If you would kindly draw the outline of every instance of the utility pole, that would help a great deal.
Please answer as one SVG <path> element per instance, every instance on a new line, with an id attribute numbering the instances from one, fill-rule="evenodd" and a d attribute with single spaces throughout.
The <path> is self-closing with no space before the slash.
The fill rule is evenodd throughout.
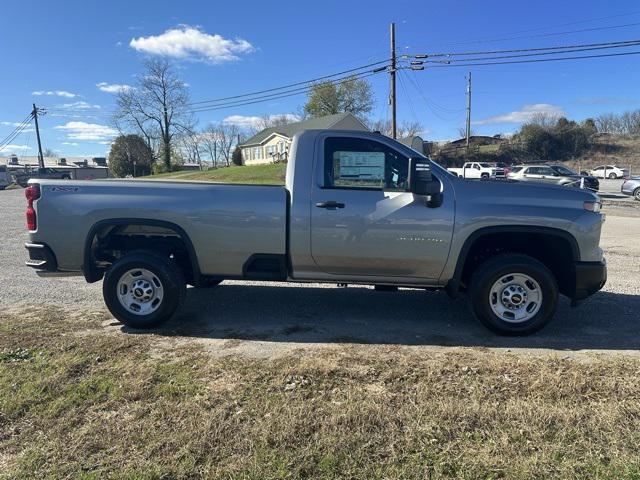
<path id="1" fill-rule="evenodd" d="M 391 57 L 390 80 L 390 92 L 391 114 L 391 128 L 392 138 L 396 140 L 397 134 L 396 102 L 396 56 L 395 33 L 395 23 L 391 23 L 390 28 Z"/>
<path id="2" fill-rule="evenodd" d="M 467 78 L 468 82 L 467 87 L 467 107 L 466 128 L 466 151 L 468 156 L 470 146 L 471 124 L 471 72 L 469 72 Z"/>
<path id="3" fill-rule="evenodd" d="M 44 160 L 41 146 L 41 142 L 39 129 L 38 118 L 38 110 L 34 102 L 33 107 L 32 114 L 34 118 L 35 122 L 35 126 L 38 146 L 38 156 L 39 168 L 44 168 Z"/>

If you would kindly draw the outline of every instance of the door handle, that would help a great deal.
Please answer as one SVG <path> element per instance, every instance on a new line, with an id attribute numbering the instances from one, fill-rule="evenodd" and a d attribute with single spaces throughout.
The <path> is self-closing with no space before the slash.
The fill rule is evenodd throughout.
<path id="1" fill-rule="evenodd" d="M 323 202 L 319 202 L 314 205 L 319 208 L 336 209 L 340 209 L 345 207 L 345 204 L 340 202 L 334 201 L 327 201 Z"/>

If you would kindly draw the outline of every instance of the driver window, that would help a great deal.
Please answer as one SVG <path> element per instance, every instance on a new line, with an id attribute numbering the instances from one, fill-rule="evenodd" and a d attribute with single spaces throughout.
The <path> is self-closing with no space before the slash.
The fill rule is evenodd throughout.
<path id="1" fill-rule="evenodd" d="M 361 188 L 408 191 L 408 169 L 409 161 L 407 157 L 383 144 L 373 140 L 343 137 L 333 137 L 325 139 L 324 152 L 324 166 L 325 188 Z"/>

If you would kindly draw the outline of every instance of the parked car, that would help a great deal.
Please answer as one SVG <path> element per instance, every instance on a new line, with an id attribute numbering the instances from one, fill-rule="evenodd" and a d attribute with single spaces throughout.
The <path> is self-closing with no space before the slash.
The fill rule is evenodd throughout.
<path id="1" fill-rule="evenodd" d="M 611 165 L 600 165 L 589 171 L 589 175 L 599 178 L 603 178 L 614 179 L 627 177 L 629 173 L 628 169 L 619 168 L 619 167 Z"/>
<path id="2" fill-rule="evenodd" d="M 162 181 L 82 181 L 30 180 L 26 189 L 29 265 L 44 275 L 82 274 L 89 283 L 104 278 L 102 289 L 106 305 L 117 319 L 134 328 L 150 328 L 171 317 L 186 295 L 186 284 L 207 286 L 228 279 L 368 284 L 445 291 L 452 297 L 466 291 L 474 313 L 487 327 L 500 334 L 523 335 L 537 331 L 554 316 L 560 292 L 576 302 L 600 290 L 606 280 L 606 266 L 599 243 L 603 220 L 599 198 L 592 192 L 533 183 L 517 185 L 511 182 L 472 182 L 455 177 L 440 166 L 401 143 L 376 133 L 330 130 L 308 130 L 294 136 L 284 186 L 215 184 Z M 425 320 L 429 317 L 429 306 L 424 306 Z"/>
<path id="3" fill-rule="evenodd" d="M 598 191 L 599 187 L 599 181 L 594 177 L 586 176 L 582 176 L 562 165 L 520 165 L 513 168 L 508 176 L 509 179 L 524 181 L 545 183 L 580 188 L 586 188 L 593 191 Z"/>
<path id="4" fill-rule="evenodd" d="M 562 177 L 570 178 L 578 182 L 584 179 L 584 182 L 579 185 L 596 192 L 599 191 L 599 182 L 597 178 L 586 174 L 579 173 L 563 165 L 559 164 L 552 164 L 548 165 L 551 168 Z"/>
<path id="5" fill-rule="evenodd" d="M 489 179 L 490 178 L 506 178 L 505 169 L 497 167 L 485 162 L 466 162 L 462 168 L 448 168 L 448 171 L 461 178 Z"/>
<path id="6" fill-rule="evenodd" d="M 72 175 L 68 172 L 60 171 L 53 168 L 44 167 L 46 168 L 38 168 L 35 170 L 24 172 L 14 174 L 16 182 L 17 183 L 25 188 L 30 179 L 55 179 L 70 180 Z"/>
<path id="7" fill-rule="evenodd" d="M 0 190 L 4 190 L 6 187 L 12 183 L 12 179 L 5 165 L 0 165 Z"/>
<path id="8" fill-rule="evenodd" d="M 625 180 L 621 187 L 621 193 L 626 195 L 633 196 L 636 200 L 640 200 L 640 176 L 636 176 Z"/>

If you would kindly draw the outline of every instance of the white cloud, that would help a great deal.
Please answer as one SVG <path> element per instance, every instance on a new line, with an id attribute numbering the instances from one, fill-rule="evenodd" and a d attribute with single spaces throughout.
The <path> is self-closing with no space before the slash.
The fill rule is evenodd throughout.
<path id="1" fill-rule="evenodd" d="M 14 153 L 17 151 L 24 151 L 29 150 L 32 148 L 30 146 L 26 145 L 9 144 L 2 147 L 0 147 L 0 153 Z"/>
<path id="2" fill-rule="evenodd" d="M 118 131 L 106 125 L 94 124 L 81 121 L 71 121 L 63 125 L 56 126 L 55 129 L 65 131 L 69 140 L 92 141 L 103 141 L 108 140 L 116 136 Z"/>
<path id="3" fill-rule="evenodd" d="M 472 122 L 475 125 L 484 125 L 504 123 L 524 123 L 531 120 L 541 114 L 552 116 L 563 116 L 567 114 L 562 107 L 550 104 L 541 103 L 539 104 L 532 104 L 524 105 L 520 110 L 514 111 L 499 115 L 493 116 Z"/>
<path id="4" fill-rule="evenodd" d="M 222 123 L 232 124 L 244 129 L 253 129 L 258 128 L 264 124 L 265 118 L 266 117 L 256 116 L 231 115 L 223 119 Z M 289 122 L 295 122 L 300 121 L 300 116 L 293 114 L 280 114 L 278 115 L 271 115 L 267 117 L 268 120 L 272 120 L 286 117 Z"/>
<path id="5" fill-rule="evenodd" d="M 32 95 L 39 96 L 56 96 L 68 98 L 74 98 L 78 96 L 78 95 L 67 91 L 61 90 L 57 90 L 55 91 L 34 91 L 33 90 Z"/>
<path id="6" fill-rule="evenodd" d="M 153 36 L 134 38 L 130 41 L 130 46 L 138 51 L 155 55 L 159 55 L 181 59 L 205 61 L 213 63 L 219 63 L 238 60 L 238 55 L 252 52 L 255 48 L 247 41 L 239 38 L 233 39 L 227 39 L 217 34 L 209 34 L 196 27 L 182 25 L 176 28 L 170 29 L 159 35 Z"/>
<path id="7" fill-rule="evenodd" d="M 100 109 L 101 109 L 101 105 L 91 104 L 84 101 L 78 101 L 76 102 L 62 104 L 61 107 L 69 109 L 83 110 Z"/>
<path id="8" fill-rule="evenodd" d="M 77 146 L 80 144 L 76 142 L 61 142 L 62 145 L 71 146 Z"/>
<path id="9" fill-rule="evenodd" d="M 133 89 L 133 87 L 129 85 L 123 84 L 110 84 L 106 82 L 101 82 L 96 84 L 96 86 L 100 90 L 107 93 L 118 93 L 122 91 L 127 91 Z"/>
<path id="10" fill-rule="evenodd" d="M 0 126 L 19 127 L 23 125 L 22 123 L 18 122 L 4 121 L 0 121 Z M 34 128 L 30 127 L 27 127 L 22 129 L 21 130 L 22 133 L 26 133 L 33 132 Z"/>

